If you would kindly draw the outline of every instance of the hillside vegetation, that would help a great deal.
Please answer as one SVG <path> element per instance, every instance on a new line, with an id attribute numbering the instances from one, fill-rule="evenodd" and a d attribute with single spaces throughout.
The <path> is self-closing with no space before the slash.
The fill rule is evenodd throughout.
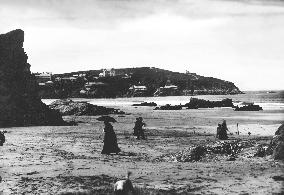
<path id="1" fill-rule="evenodd" d="M 82 71 L 53 75 L 52 79 L 59 78 L 67 78 L 76 75 L 84 75 L 83 77 L 79 77 L 74 81 L 70 82 L 54 81 L 54 86 L 48 86 L 40 87 L 41 89 L 40 95 L 44 98 L 53 98 L 76 97 L 86 97 L 107 98 L 133 96 L 154 96 L 154 94 L 159 88 L 169 84 L 177 86 L 177 90 L 169 94 L 161 94 L 164 95 L 181 95 L 204 94 L 237 94 L 242 92 L 232 82 L 226 81 L 211 77 L 206 77 L 198 75 L 194 73 L 180 73 L 152 67 L 143 67 L 139 68 L 131 68 L 115 69 L 115 76 L 98 76 L 103 70 L 96 70 Z M 133 93 L 129 88 L 134 85 L 139 86 L 145 86 L 148 88 L 142 93 Z M 86 92 L 86 83 L 95 82 L 100 83 L 103 85 L 94 87 L 86 93 L 82 93 L 82 90 Z"/>

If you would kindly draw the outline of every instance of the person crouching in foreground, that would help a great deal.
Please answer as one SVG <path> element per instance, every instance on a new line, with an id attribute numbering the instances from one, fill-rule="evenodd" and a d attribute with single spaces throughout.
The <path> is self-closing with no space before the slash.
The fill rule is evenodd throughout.
<path id="1" fill-rule="evenodd" d="M 114 153 L 118 154 L 121 151 L 119 147 L 118 146 L 117 142 L 117 138 L 112 126 L 109 121 L 104 121 L 105 126 L 104 129 L 105 134 L 104 137 L 104 144 L 103 149 L 101 153 L 102 154 L 109 154 Z"/>
<path id="2" fill-rule="evenodd" d="M 131 172 L 127 172 L 127 175 L 125 180 L 121 180 L 116 182 L 114 185 L 114 194 L 117 195 L 134 195 L 136 194 L 131 181 L 130 181 L 129 177 L 131 174 Z"/>

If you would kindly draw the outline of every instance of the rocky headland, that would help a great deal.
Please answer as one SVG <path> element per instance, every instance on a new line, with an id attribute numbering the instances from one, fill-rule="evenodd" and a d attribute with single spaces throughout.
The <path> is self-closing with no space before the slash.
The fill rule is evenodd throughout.
<path id="1" fill-rule="evenodd" d="M 38 86 L 34 77 L 30 71 L 30 66 L 27 62 L 28 57 L 23 48 L 24 38 L 24 31 L 18 29 L 5 34 L 0 35 L 0 107 L 0 127 L 13 126 L 45 125 L 61 125 L 65 124 L 59 112 L 49 109 L 49 107 L 42 102 L 38 95 Z"/>
<path id="2" fill-rule="evenodd" d="M 40 78 L 40 74 L 38 75 L 38 81 L 40 84 L 40 96 L 43 98 L 106 98 L 148 96 L 146 97 L 159 96 L 204 95 L 202 94 L 215 95 L 238 94 L 242 93 L 234 83 L 211 77 L 206 77 L 198 75 L 194 73 L 179 73 L 153 67 L 139 67 L 135 68 L 131 68 L 111 69 L 111 71 L 107 71 L 106 69 L 97 70 L 81 71 L 62 74 L 58 74 L 50 75 L 50 79 L 44 81 Z"/>

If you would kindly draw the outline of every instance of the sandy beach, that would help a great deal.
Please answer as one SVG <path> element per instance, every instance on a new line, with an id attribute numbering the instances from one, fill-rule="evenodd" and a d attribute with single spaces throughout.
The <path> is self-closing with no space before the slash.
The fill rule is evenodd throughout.
<path id="1" fill-rule="evenodd" d="M 91 192 L 101 194 L 105 191 L 111 192 L 113 183 L 118 179 L 123 178 L 129 169 L 133 174 L 131 179 L 135 187 L 146 190 L 162 190 L 167 194 L 179 193 L 184 194 L 278 194 L 284 193 L 283 181 L 275 181 L 272 176 L 284 176 L 284 166 L 283 162 L 273 160 L 271 156 L 261 157 L 254 157 L 258 144 L 268 144 L 277 129 L 283 121 L 283 111 L 267 110 L 256 112 L 236 112 L 231 108 L 221 108 L 190 110 L 168 111 L 154 110 L 150 107 L 133 107 L 129 105 L 117 105 L 116 107 L 129 114 L 123 115 L 112 115 L 118 122 L 113 124 L 118 140 L 118 144 L 122 151 L 120 155 L 101 155 L 103 143 L 103 123 L 95 119 L 99 116 L 66 116 L 65 120 L 78 122 L 79 126 L 61 126 L 23 127 L 5 128 L 7 142 L 0 149 L 0 174 L 2 178 L 0 189 L 4 194 L 58 194 L 68 192 Z M 170 160 L 167 156 L 184 151 L 193 146 L 214 144 L 219 141 L 215 136 L 217 126 L 224 118 L 227 122 L 229 130 L 233 135 L 229 135 L 229 141 L 240 140 L 244 143 L 251 143 L 250 147 L 246 147 L 240 152 L 235 160 L 230 161 L 226 155 L 207 155 L 197 162 L 181 162 Z M 135 119 L 138 115 L 142 117 L 147 125 L 146 130 L 147 140 L 138 140 L 132 135 Z M 238 122 L 240 135 L 236 135 Z M 250 137 L 247 132 L 251 132 Z"/>

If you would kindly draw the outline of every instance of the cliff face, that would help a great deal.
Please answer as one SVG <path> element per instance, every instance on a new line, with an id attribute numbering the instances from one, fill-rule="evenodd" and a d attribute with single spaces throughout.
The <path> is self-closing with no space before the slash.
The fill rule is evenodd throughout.
<path id="1" fill-rule="evenodd" d="M 0 35 L 0 127 L 11 126 L 41 125 L 61 125 L 65 123 L 58 112 L 51 110 L 44 104 L 41 101 L 37 94 L 37 85 L 30 71 L 30 66 L 27 62 L 28 57 L 24 51 L 23 45 L 24 39 L 24 32 L 21 30 L 15 30 L 6 34 Z"/>

